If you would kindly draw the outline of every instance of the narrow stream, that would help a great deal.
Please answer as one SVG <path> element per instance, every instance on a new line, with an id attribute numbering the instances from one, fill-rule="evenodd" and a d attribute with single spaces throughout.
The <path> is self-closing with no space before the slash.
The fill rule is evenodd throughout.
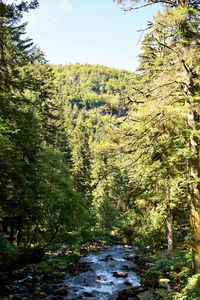
<path id="1" fill-rule="evenodd" d="M 129 255 L 133 253 L 134 249 L 131 247 L 124 247 L 120 245 L 104 249 L 96 253 L 91 253 L 86 256 L 81 258 L 81 262 L 86 262 L 91 263 L 91 267 L 89 271 L 85 272 L 73 277 L 69 276 L 66 278 L 65 283 L 68 288 L 68 294 L 65 299 L 77 300 L 78 299 L 88 299 L 115 300 L 119 292 L 123 290 L 129 286 L 134 286 L 132 287 L 140 286 L 140 279 L 133 270 L 134 268 L 134 263 L 126 259 Z"/>
<path id="2" fill-rule="evenodd" d="M 91 252 L 84 256 L 80 260 L 80 265 L 88 265 L 85 271 L 80 271 L 79 275 L 73 275 L 69 273 L 67 267 L 65 272 L 58 272 L 54 271 L 50 273 L 38 271 L 36 265 L 29 265 L 22 269 L 14 271 L 15 273 L 15 279 L 1 290 L 0 288 L 0 299 L 6 300 L 10 299 L 15 300 L 37 300 L 41 299 L 48 300 L 61 300 L 59 299 L 72 300 L 90 299 L 99 300 L 117 300 L 119 292 L 132 287 L 140 287 L 140 278 L 134 271 L 136 266 L 130 258 L 134 256 L 134 248 L 117 245 L 119 246 L 107 247 L 96 252 Z M 58 277 L 61 273 L 62 277 Z"/>

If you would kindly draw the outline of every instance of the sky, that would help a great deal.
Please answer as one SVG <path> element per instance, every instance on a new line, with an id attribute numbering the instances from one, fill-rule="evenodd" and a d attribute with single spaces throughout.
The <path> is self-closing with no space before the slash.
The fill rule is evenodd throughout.
<path id="1" fill-rule="evenodd" d="M 39 0 L 39 8 L 28 13 L 24 20 L 28 22 L 27 29 L 27 33 L 33 40 L 44 52 L 49 63 L 55 64 L 86 63 L 103 65 L 118 69 L 124 69 L 130 71 L 134 71 L 138 64 L 138 56 L 140 49 L 141 30 L 147 28 L 147 22 L 152 20 L 158 8 L 154 6 L 134 11 L 124 12 L 119 5 L 110 0 Z"/>

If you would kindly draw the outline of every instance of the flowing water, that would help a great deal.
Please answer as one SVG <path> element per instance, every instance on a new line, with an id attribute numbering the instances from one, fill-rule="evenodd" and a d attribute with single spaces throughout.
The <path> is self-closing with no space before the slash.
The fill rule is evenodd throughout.
<path id="1" fill-rule="evenodd" d="M 15 272 L 18 278 L 9 284 L 2 290 L 0 289 L 0 299 L 6 300 L 10 299 L 17 300 L 41 299 L 48 300 L 56 299 L 75 300 L 87 299 L 102 300 L 113 300 L 117 299 L 119 292 L 131 287 L 140 287 L 140 279 L 133 270 L 135 269 L 135 264 L 130 258 L 134 256 L 134 248 L 117 245 L 119 246 L 107 247 L 95 252 L 91 252 L 81 258 L 80 263 L 87 265 L 86 272 L 82 271 L 77 275 L 73 275 L 66 272 L 62 278 L 55 278 L 55 273 L 53 272 L 49 274 L 42 272 L 38 272 L 36 266 L 28 266 Z"/>
<path id="2" fill-rule="evenodd" d="M 86 256 L 81 258 L 81 262 L 86 262 L 91 264 L 90 270 L 73 277 L 69 276 L 66 278 L 65 283 L 68 288 L 68 294 L 66 299 L 74 300 L 81 299 L 110 300 L 115 300 L 119 292 L 127 288 L 127 286 L 131 286 L 135 287 L 140 286 L 140 279 L 133 270 L 134 268 L 134 263 L 126 259 L 127 256 L 133 253 L 134 249 L 131 247 L 125 247 L 121 246 L 115 246 L 104 249 L 96 253 L 91 253 Z"/>

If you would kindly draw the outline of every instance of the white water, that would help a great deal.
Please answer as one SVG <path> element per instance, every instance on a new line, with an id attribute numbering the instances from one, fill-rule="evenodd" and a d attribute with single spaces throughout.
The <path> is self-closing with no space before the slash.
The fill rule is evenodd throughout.
<path id="1" fill-rule="evenodd" d="M 76 300 L 80 299 L 111 300 L 115 300 L 119 292 L 119 291 L 123 290 L 129 286 L 140 286 L 140 278 L 130 269 L 134 267 L 134 263 L 125 259 L 124 256 L 134 253 L 134 248 L 130 247 L 124 247 L 119 245 L 119 246 L 110 247 L 102 250 L 94 254 L 94 253 L 89 254 L 86 256 L 81 258 L 80 262 L 86 262 L 91 263 L 91 267 L 89 271 L 80 274 L 76 276 L 70 276 L 66 279 L 65 283 L 68 288 L 68 295 L 65 299 Z M 127 277 L 123 278 L 114 276 L 114 272 L 127 272 Z"/>

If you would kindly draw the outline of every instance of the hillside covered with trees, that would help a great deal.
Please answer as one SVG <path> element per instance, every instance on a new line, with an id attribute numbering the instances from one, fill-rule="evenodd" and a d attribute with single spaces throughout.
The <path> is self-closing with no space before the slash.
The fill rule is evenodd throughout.
<path id="1" fill-rule="evenodd" d="M 26 253 L 35 249 L 44 252 L 48 250 L 54 245 L 64 244 L 76 251 L 86 244 L 100 243 L 98 244 L 121 243 L 137 246 L 139 253 L 152 254 L 154 263 L 148 271 L 151 276 L 169 277 L 174 283 L 174 289 L 169 299 L 200 299 L 198 287 L 200 278 L 200 157 L 199 50 L 199 0 L 181 1 L 149 1 L 140 4 L 147 6 L 155 3 L 162 3 L 162 8 L 156 15 L 143 37 L 139 67 L 135 73 L 103 66 L 86 64 L 52 65 L 48 63 L 42 51 L 32 43 L 30 39 L 25 38 L 26 26 L 22 21 L 23 14 L 39 6 L 37 1 L 24 1 L 10 4 L 5 1 L 0 1 L 0 190 L 0 271 L 4 272 L 8 268 Z M 141 6 L 138 1 L 114 1 L 123 5 L 125 10 L 133 10 Z"/>

